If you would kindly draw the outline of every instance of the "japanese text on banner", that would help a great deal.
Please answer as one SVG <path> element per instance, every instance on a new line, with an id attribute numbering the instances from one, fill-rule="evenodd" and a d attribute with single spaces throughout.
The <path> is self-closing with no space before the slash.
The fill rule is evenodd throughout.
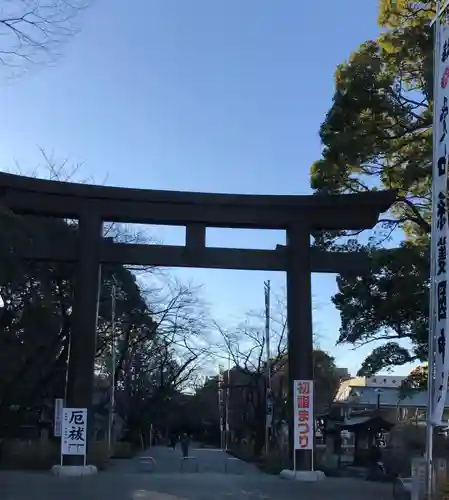
<path id="1" fill-rule="evenodd" d="M 314 430 L 313 397 L 313 380 L 298 380 L 294 382 L 294 449 L 305 450 L 313 450 Z"/>
<path id="2" fill-rule="evenodd" d="M 448 344 L 446 340 L 448 327 L 447 258 L 448 229 L 447 204 L 447 156 L 449 148 L 448 120 L 449 106 L 449 28 L 443 24 L 440 28 L 440 47 L 438 57 L 438 63 L 435 76 L 438 83 L 438 91 L 436 97 L 436 116 L 434 116 L 434 158 L 432 182 L 432 217 L 431 254 L 433 274 L 432 279 L 432 295 L 433 311 L 431 311 L 430 333 L 433 337 L 434 352 L 428 355 L 434 356 L 435 378 L 434 390 L 432 396 L 432 410 L 431 421 L 435 424 L 441 423 L 445 403 L 448 384 L 449 362 Z"/>

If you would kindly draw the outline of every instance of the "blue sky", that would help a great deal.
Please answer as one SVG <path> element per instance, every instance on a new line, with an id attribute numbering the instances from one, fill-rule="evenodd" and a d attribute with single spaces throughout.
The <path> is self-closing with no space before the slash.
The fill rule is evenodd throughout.
<path id="1" fill-rule="evenodd" d="M 17 162 L 23 171 L 32 170 L 40 161 L 38 145 L 57 158 L 83 164 L 78 178 L 90 177 L 97 182 L 120 186 L 163 189 L 250 193 L 309 194 L 309 167 L 320 155 L 319 127 L 332 100 L 334 70 L 362 41 L 376 36 L 377 0 L 354 0 L 302 2 L 295 0 L 106 0 L 96 0 L 83 15 L 82 30 L 65 49 L 63 58 L 53 67 L 35 68 L 26 75 L 11 82 L 4 78 L 1 91 L 0 154 L 2 169 L 14 170 Z M 205 284 L 204 293 L 213 305 L 214 314 L 224 322 L 243 317 L 245 310 L 261 308 L 263 304 L 263 281 L 270 278 L 279 290 L 285 282 L 282 274 L 221 271 L 177 270 L 177 275 Z M 329 300 L 336 290 L 335 276 L 313 275 L 314 319 L 321 346 L 334 354 L 339 364 L 355 372 L 368 348 L 354 353 L 347 347 L 333 348 L 338 333 L 339 316 Z M 215 230 L 208 233 L 209 245 L 272 248 L 283 239 L 279 233 Z M 182 244 L 182 231 L 163 228 L 154 231 L 155 236 L 170 244 Z"/>

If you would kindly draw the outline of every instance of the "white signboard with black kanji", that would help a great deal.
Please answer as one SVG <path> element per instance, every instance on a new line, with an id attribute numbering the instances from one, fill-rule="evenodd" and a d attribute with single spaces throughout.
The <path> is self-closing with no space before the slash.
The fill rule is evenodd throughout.
<path id="1" fill-rule="evenodd" d="M 87 435 L 87 408 L 63 408 L 62 426 L 61 449 L 61 455 L 79 455 L 84 456 L 86 455 Z"/>

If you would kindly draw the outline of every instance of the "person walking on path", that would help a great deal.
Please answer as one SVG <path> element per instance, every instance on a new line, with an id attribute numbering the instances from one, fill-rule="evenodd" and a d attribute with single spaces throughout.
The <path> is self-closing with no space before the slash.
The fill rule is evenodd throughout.
<path id="1" fill-rule="evenodd" d="M 171 446 L 173 450 L 175 450 L 177 441 L 177 437 L 175 433 L 172 433 L 170 439 L 170 446 Z"/>
<path id="2" fill-rule="evenodd" d="M 189 447 L 190 441 L 188 435 L 185 433 L 184 433 L 181 440 L 181 446 L 183 457 L 183 458 L 187 458 L 189 455 Z"/>

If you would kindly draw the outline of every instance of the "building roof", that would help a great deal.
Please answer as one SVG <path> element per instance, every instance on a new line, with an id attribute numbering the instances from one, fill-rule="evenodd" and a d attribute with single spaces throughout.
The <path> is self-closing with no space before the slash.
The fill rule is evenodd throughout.
<path id="1" fill-rule="evenodd" d="M 349 418 L 345 418 L 343 423 L 337 424 L 342 428 L 348 430 L 354 430 L 358 428 L 364 428 L 368 427 L 389 430 L 394 426 L 394 424 L 386 420 L 379 415 L 372 415 L 370 416 L 362 416 Z"/>
<path id="2" fill-rule="evenodd" d="M 363 407 L 377 406 L 379 395 L 380 397 L 380 406 L 385 407 L 402 407 L 423 408 L 427 407 L 427 391 L 415 390 L 408 391 L 404 398 L 399 388 L 393 387 L 385 387 L 381 388 L 361 386 L 352 386 L 343 382 L 334 400 L 334 404 L 341 404 L 354 407 L 356 406 Z M 449 408 L 449 394 L 446 398 L 445 408 Z"/>

